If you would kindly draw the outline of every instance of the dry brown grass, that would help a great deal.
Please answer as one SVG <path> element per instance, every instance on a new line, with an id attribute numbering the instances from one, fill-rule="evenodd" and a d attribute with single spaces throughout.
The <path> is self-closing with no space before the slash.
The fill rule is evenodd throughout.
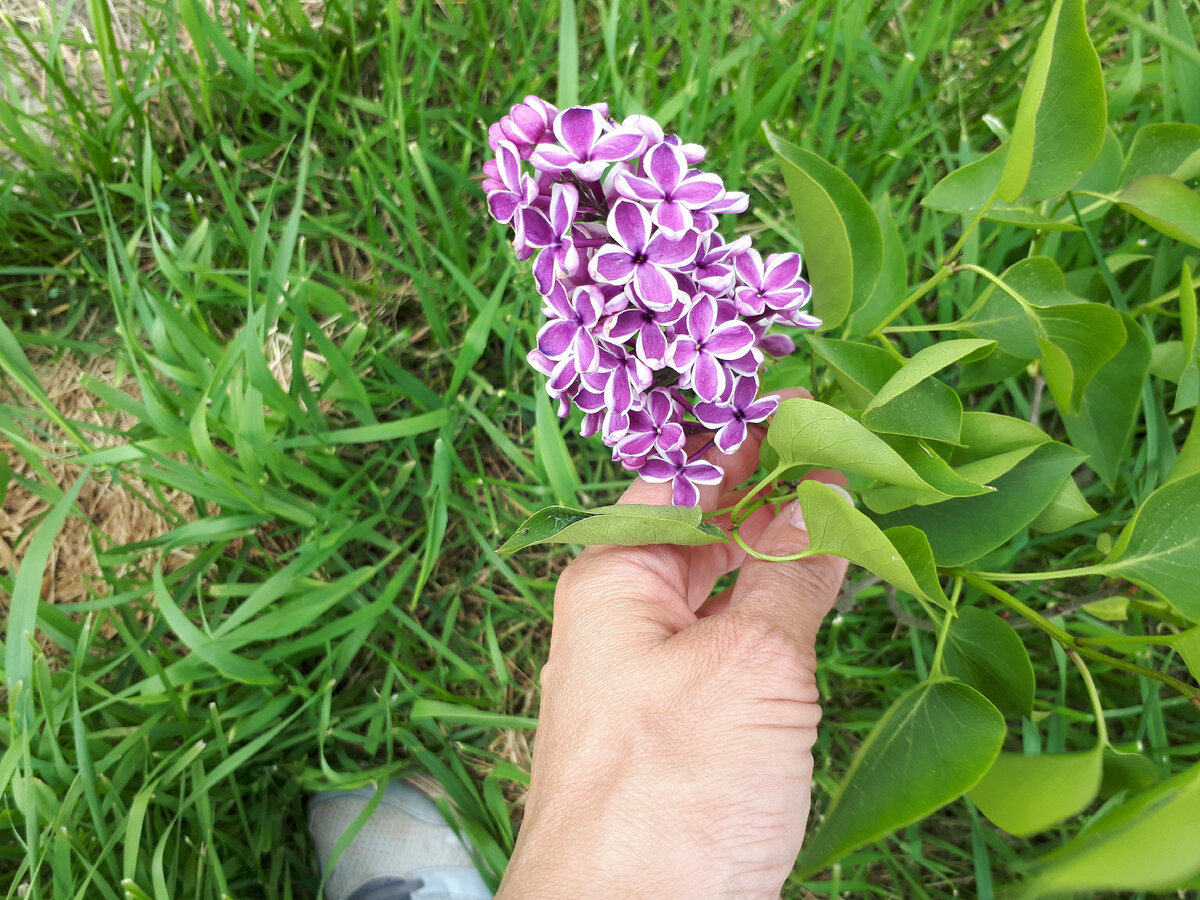
<path id="1" fill-rule="evenodd" d="M 94 471 L 81 489 L 75 509 L 54 541 L 42 586 L 42 599 L 51 603 L 77 603 L 105 593 L 104 576 L 95 550 L 152 540 L 196 515 L 192 498 L 178 491 L 156 496 L 139 479 L 126 475 L 118 480 Z M 84 374 L 135 395 L 137 383 L 128 377 L 116 386 L 113 359 L 97 355 L 82 365 L 73 356 L 65 355 L 34 365 L 35 373 L 53 404 L 96 449 L 124 443 L 122 434 L 137 424 L 129 415 L 107 408 L 80 383 Z M 12 442 L 0 438 L 0 446 L 15 476 L 0 507 L 0 565 L 11 572 L 19 563 L 49 504 L 33 488 L 43 478 Z M 20 390 L 0 385 L 0 401 L 28 413 L 24 437 L 58 487 L 65 490 L 79 478 L 83 467 L 73 460 L 74 452 L 58 427 L 43 424 L 36 401 Z M 162 564 L 170 571 L 187 561 L 187 554 L 179 550 L 170 552 Z M 0 615 L 7 614 L 7 598 L 0 597 Z"/>

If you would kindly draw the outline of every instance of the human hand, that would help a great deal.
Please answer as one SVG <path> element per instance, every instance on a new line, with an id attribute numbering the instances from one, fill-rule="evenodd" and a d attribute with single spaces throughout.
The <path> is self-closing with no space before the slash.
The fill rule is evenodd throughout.
<path id="1" fill-rule="evenodd" d="M 543 669 L 541 714 L 524 822 L 498 899 L 629 897 L 665 898 L 777 897 L 801 847 L 810 803 L 813 745 L 820 716 L 815 678 L 815 636 L 844 578 L 846 561 L 825 554 L 780 564 L 748 558 L 734 543 L 696 547 L 589 547 L 565 569 L 558 583 L 549 660 Z M 770 508 L 760 509 L 740 526 L 747 543 L 770 556 L 796 553 L 808 545 L 795 501 L 775 516 Z M 732 506 L 738 496 L 729 492 L 756 469 L 763 432 L 758 427 L 736 455 L 721 458 L 727 472 L 723 484 L 701 488 L 701 503 L 706 511 Z M 624 503 L 669 504 L 671 486 L 637 480 L 620 500 Z M 734 588 L 710 598 L 717 578 L 741 566 Z M 845 483 L 833 472 L 810 475 L 830 483 Z"/>

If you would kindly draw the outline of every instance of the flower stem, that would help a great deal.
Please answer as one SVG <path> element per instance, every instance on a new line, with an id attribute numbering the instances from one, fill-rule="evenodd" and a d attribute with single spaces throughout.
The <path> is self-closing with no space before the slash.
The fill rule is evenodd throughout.
<path id="1" fill-rule="evenodd" d="M 1200 690 L 1172 677 L 1137 664 L 1099 652 L 1081 644 L 1077 638 L 1050 621 L 1017 598 L 973 572 L 961 569 L 951 569 L 949 573 L 962 578 L 968 583 L 1001 602 L 1049 635 L 1069 652 L 1074 652 L 1083 657 L 1104 663 L 1112 667 L 1158 681 L 1171 687 L 1186 697 L 1196 707 L 1200 710 Z"/>
<path id="2" fill-rule="evenodd" d="M 947 264 L 940 268 L 923 284 L 907 296 L 870 334 L 866 336 L 866 340 L 872 340 L 880 337 L 885 328 L 906 310 L 919 301 L 955 271 L 954 267 Z"/>
<path id="3" fill-rule="evenodd" d="M 1096 722 L 1099 742 L 1105 746 L 1109 744 L 1107 728 L 1103 713 L 1103 709 L 1095 683 L 1086 665 L 1083 661 L 1078 651 L 1068 649 L 1067 654 L 1079 670 L 1085 684 Z"/>

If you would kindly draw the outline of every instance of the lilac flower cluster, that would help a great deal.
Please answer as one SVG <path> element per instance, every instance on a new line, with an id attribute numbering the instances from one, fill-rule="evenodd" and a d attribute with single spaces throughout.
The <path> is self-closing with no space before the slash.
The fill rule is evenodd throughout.
<path id="1" fill-rule="evenodd" d="M 684 449 L 686 434 L 706 430 L 722 453 L 731 454 L 746 440 L 748 424 L 765 420 L 778 406 L 778 396 L 758 397 L 758 372 L 766 356 L 779 357 L 796 349 L 789 336 L 768 333 L 772 325 L 816 328 L 821 322 L 802 311 L 812 295 L 797 253 L 759 255 L 748 236 L 728 243 L 716 229 L 719 214 L 745 212 L 748 195 L 726 190 L 720 176 L 695 168 L 706 156 L 702 146 L 683 143 L 648 116 L 633 114 L 619 123 L 609 118 L 606 104 L 561 110 L 530 95 L 489 130 L 489 144 L 496 156 L 486 162 L 484 186 L 492 216 L 512 226 L 518 259 L 533 259 L 533 270 L 547 320 L 527 361 L 548 378 L 547 388 L 565 418 L 573 404 L 583 412 L 583 436 L 599 433 L 618 461 L 651 482 L 673 482 L 673 504 L 691 507 L 699 502 L 698 485 L 720 483 L 722 468 L 701 458 L 710 444 L 690 456 Z"/>

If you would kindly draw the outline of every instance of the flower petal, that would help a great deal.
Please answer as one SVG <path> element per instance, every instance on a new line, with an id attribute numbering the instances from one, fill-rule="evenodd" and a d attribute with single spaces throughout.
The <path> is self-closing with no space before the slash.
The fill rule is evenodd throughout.
<path id="1" fill-rule="evenodd" d="M 649 149 L 642 160 L 647 176 L 663 190 L 664 194 L 669 196 L 681 182 L 687 170 L 687 162 L 680 148 L 663 143 Z"/>
<path id="2" fill-rule="evenodd" d="M 723 454 L 733 454 L 744 442 L 747 436 L 747 430 L 744 420 L 734 419 L 718 432 L 713 440 Z"/>
<path id="3" fill-rule="evenodd" d="M 509 190 L 500 190 L 488 194 L 487 199 L 490 214 L 499 222 L 505 224 L 509 223 L 520 208 L 521 196 Z"/>
<path id="4" fill-rule="evenodd" d="M 622 247 L 614 245 L 606 245 L 597 250 L 589 265 L 589 271 L 593 278 L 600 282 L 617 285 L 628 283 L 633 277 L 636 269 L 631 254 Z"/>
<path id="5" fill-rule="evenodd" d="M 590 152 L 590 159 L 607 163 L 627 160 L 639 154 L 645 145 L 646 139 L 641 132 L 618 129 L 602 136 L 594 144 Z"/>
<path id="6" fill-rule="evenodd" d="M 653 263 L 644 263 L 635 267 L 633 282 L 635 293 L 646 305 L 652 308 L 665 309 L 673 304 L 675 297 L 675 283 L 663 269 Z"/>
<path id="7" fill-rule="evenodd" d="M 672 199 L 683 202 L 692 208 L 698 209 L 706 206 L 719 198 L 724 190 L 724 184 L 719 175 L 708 173 L 700 173 L 688 177 L 671 193 Z"/>
<path id="8" fill-rule="evenodd" d="M 754 333 L 744 321 L 731 321 L 718 326 L 703 343 L 706 351 L 719 358 L 726 359 L 735 359 L 745 354 L 755 343 Z"/>
<path id="9" fill-rule="evenodd" d="M 537 334 L 537 347 L 546 357 L 556 360 L 560 359 L 570 351 L 577 327 L 572 323 L 562 320 L 552 320 L 544 325 Z"/>
<path id="10" fill-rule="evenodd" d="M 620 200 L 613 207 L 608 216 L 607 223 L 610 235 L 633 255 L 641 254 L 646 250 L 647 240 L 651 227 L 650 217 L 645 208 L 635 202 L 627 200 Z"/>
<path id="11" fill-rule="evenodd" d="M 707 401 L 715 401 L 722 395 L 726 382 L 726 375 L 724 369 L 711 354 L 702 350 L 696 358 L 692 373 L 693 383 L 693 389 L 698 396 Z"/>
<path id="12" fill-rule="evenodd" d="M 699 244 L 700 234 L 694 230 L 687 230 L 681 237 L 673 238 L 663 232 L 655 234 L 644 249 L 647 258 L 658 264 L 669 268 L 678 269 L 694 260 Z"/>
<path id="13" fill-rule="evenodd" d="M 676 240 L 683 237 L 692 224 L 692 217 L 690 211 L 684 205 L 673 200 L 669 200 L 657 204 L 652 215 L 652 222 L 657 225 L 664 236 Z"/>
<path id="14" fill-rule="evenodd" d="M 555 121 L 554 132 L 562 145 L 574 154 L 576 160 L 587 159 L 592 148 L 603 129 L 603 119 L 596 110 L 586 107 L 573 107 L 563 111 Z"/>
<path id="15" fill-rule="evenodd" d="M 653 182 L 647 179 L 638 177 L 626 172 L 619 172 L 614 181 L 614 186 L 620 195 L 631 200 L 646 203 L 654 203 L 662 200 L 664 195 L 661 189 Z"/>
<path id="16" fill-rule="evenodd" d="M 541 171 L 560 172 L 567 169 L 572 165 L 578 162 L 578 158 L 570 152 L 554 144 L 539 144 L 531 154 L 530 161 L 533 166 Z"/>
<path id="17" fill-rule="evenodd" d="M 692 507 L 699 505 L 700 496 L 698 488 L 681 473 L 674 479 L 673 492 L 673 506 Z"/>

